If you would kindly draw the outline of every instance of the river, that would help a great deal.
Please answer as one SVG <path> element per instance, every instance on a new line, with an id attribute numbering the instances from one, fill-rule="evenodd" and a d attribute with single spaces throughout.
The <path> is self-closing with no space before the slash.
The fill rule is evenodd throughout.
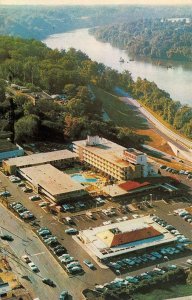
<path id="1" fill-rule="evenodd" d="M 79 29 L 74 31 L 51 35 L 43 41 L 50 48 L 66 49 L 66 50 L 72 47 L 87 54 L 91 59 L 117 70 L 121 72 L 128 69 L 132 74 L 134 80 L 138 77 L 145 78 L 156 83 L 158 87 L 169 93 L 174 100 L 179 100 L 183 104 L 188 104 L 192 107 L 192 63 L 174 62 L 169 62 L 174 67 L 168 69 L 164 66 L 159 66 L 154 62 L 156 61 L 136 59 L 135 61 L 131 61 L 126 51 L 114 47 L 108 43 L 101 42 L 97 40 L 90 34 L 88 29 Z M 125 62 L 123 63 L 119 61 L 122 56 Z"/>

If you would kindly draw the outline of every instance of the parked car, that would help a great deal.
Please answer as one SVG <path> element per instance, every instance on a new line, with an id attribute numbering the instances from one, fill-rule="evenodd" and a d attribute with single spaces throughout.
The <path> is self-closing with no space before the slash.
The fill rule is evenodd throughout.
<path id="1" fill-rule="evenodd" d="M 97 205 L 100 205 L 105 204 L 105 200 L 99 197 L 97 197 L 96 200 Z"/>
<path id="2" fill-rule="evenodd" d="M 42 227 L 36 231 L 39 233 L 41 233 L 39 232 L 46 230 L 50 230 L 46 227 Z"/>
<path id="3" fill-rule="evenodd" d="M 68 292 L 69 291 L 64 291 L 66 290 L 62 291 L 59 297 L 59 300 L 67 300 L 69 295 Z"/>
<path id="4" fill-rule="evenodd" d="M 87 260 L 83 260 L 84 264 L 91 269 L 94 269 L 95 268 L 93 263 L 90 261 L 86 259 Z"/>
<path id="5" fill-rule="evenodd" d="M 61 255 L 66 253 L 66 250 L 64 249 L 57 249 L 59 250 L 55 250 L 54 253 L 55 255 L 60 256 L 61 256 Z"/>
<path id="6" fill-rule="evenodd" d="M 31 262 L 31 260 L 29 256 L 28 255 L 24 255 L 21 257 L 23 261 L 27 263 L 27 264 Z"/>
<path id="7" fill-rule="evenodd" d="M 58 256 L 59 260 L 67 258 L 71 257 L 70 256 L 67 252 L 66 254 L 62 254 L 61 256 Z"/>
<path id="8" fill-rule="evenodd" d="M 21 180 L 19 177 L 15 176 L 10 176 L 9 178 L 12 183 L 19 183 Z"/>
<path id="9" fill-rule="evenodd" d="M 18 182 L 18 187 L 25 187 L 26 186 L 24 182 L 20 182 L 19 184 Z"/>
<path id="10" fill-rule="evenodd" d="M 32 188 L 28 187 L 22 187 L 21 190 L 26 193 L 29 193 L 33 191 Z"/>
<path id="11" fill-rule="evenodd" d="M 51 279 L 47 278 L 43 278 L 42 281 L 44 283 L 50 286 L 55 287 L 56 285 Z"/>
<path id="12" fill-rule="evenodd" d="M 60 263 L 68 264 L 72 262 L 74 262 L 74 257 L 70 257 L 72 256 L 60 259 L 60 258 L 58 259 L 62 262 Z"/>
<path id="13" fill-rule="evenodd" d="M 65 217 L 64 220 L 65 223 L 68 224 L 74 224 L 74 222 L 72 218 L 70 217 Z"/>
<path id="14" fill-rule="evenodd" d="M 52 236 L 44 240 L 44 241 L 46 244 L 50 242 L 57 242 L 57 237 L 53 236 Z"/>
<path id="15" fill-rule="evenodd" d="M 5 234 L 0 236 L 2 240 L 11 241 L 13 241 L 14 240 L 12 236 Z"/>
<path id="16" fill-rule="evenodd" d="M 192 259 L 188 259 L 186 262 L 191 265 L 192 265 Z"/>
<path id="17" fill-rule="evenodd" d="M 33 272 L 38 272 L 39 270 L 37 266 L 32 262 L 31 262 L 28 264 L 30 268 Z"/>
<path id="18" fill-rule="evenodd" d="M 39 235 L 43 237 L 44 236 L 49 235 L 47 234 L 51 234 L 50 230 L 42 230 L 44 231 L 40 231 L 39 234 Z"/>
<path id="19" fill-rule="evenodd" d="M 87 211 L 86 214 L 86 216 L 92 219 L 96 219 L 95 218 L 92 212 L 91 211 Z"/>
<path id="20" fill-rule="evenodd" d="M 65 233 L 73 235 L 74 234 L 78 234 L 78 230 L 74 228 L 69 228 L 65 230 Z"/>
<path id="21" fill-rule="evenodd" d="M 30 195 L 29 200 L 34 201 L 42 199 L 41 198 L 38 194 L 36 195 L 31 196 Z"/>
<path id="22" fill-rule="evenodd" d="M 52 241 L 48 241 L 47 244 L 49 247 L 54 247 L 58 245 L 58 241 L 56 240 L 50 240 Z"/>
<path id="23" fill-rule="evenodd" d="M 10 192 L 8 191 L 4 191 L 0 193 L 0 196 L 7 197 L 11 196 Z"/>
<path id="24" fill-rule="evenodd" d="M 39 203 L 39 205 L 40 207 L 44 207 L 48 205 L 48 202 L 42 201 L 44 202 Z"/>
<path id="25" fill-rule="evenodd" d="M 68 204 L 64 204 L 63 203 L 62 208 L 64 212 L 70 211 L 70 208 Z"/>
<path id="26" fill-rule="evenodd" d="M 83 272 L 83 269 L 81 267 L 77 266 L 76 266 L 72 268 L 71 268 L 68 270 L 70 274 L 75 274 L 73 275 L 78 274 L 79 274 Z"/>

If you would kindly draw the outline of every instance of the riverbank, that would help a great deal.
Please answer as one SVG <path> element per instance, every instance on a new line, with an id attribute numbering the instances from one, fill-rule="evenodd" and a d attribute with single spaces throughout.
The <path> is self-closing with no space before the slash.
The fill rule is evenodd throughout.
<path id="1" fill-rule="evenodd" d="M 138 77 L 145 78 L 150 81 L 154 81 L 158 86 L 160 88 L 164 90 L 170 94 L 172 99 L 178 100 L 183 104 L 187 104 L 192 105 L 191 91 L 192 73 L 192 63 L 183 63 L 173 62 L 173 69 L 168 69 L 162 66 L 157 65 L 148 60 L 141 60 L 130 61 L 131 57 L 127 53 L 127 52 L 112 46 L 108 43 L 104 43 L 96 40 L 95 37 L 89 34 L 89 28 L 85 28 L 64 33 L 51 35 L 43 41 L 49 47 L 53 49 L 57 48 L 60 49 L 65 49 L 74 48 L 87 54 L 91 59 L 121 72 L 129 70 L 131 73 L 134 80 Z M 124 64 L 119 61 L 121 57 L 124 61 Z"/>

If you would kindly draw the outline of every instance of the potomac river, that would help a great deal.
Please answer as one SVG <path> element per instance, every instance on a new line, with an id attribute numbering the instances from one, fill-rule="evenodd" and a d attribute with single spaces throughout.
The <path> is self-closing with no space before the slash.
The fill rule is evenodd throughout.
<path id="1" fill-rule="evenodd" d="M 89 33 L 89 29 L 79 29 L 73 31 L 51 35 L 43 41 L 50 48 L 66 49 L 73 48 L 80 50 L 88 55 L 91 59 L 121 72 L 125 70 L 129 70 L 135 80 L 138 77 L 145 78 L 156 83 L 158 87 L 169 93 L 174 100 L 178 100 L 183 104 L 187 104 L 192 106 L 192 63 L 176 62 L 169 61 L 164 63 L 161 59 L 162 65 L 158 65 L 157 61 L 136 59 L 133 62 L 125 50 L 121 50 L 107 43 L 101 42 L 97 40 Z M 173 68 L 167 68 L 166 65 L 171 65 Z M 119 62 L 121 57 L 125 62 Z"/>

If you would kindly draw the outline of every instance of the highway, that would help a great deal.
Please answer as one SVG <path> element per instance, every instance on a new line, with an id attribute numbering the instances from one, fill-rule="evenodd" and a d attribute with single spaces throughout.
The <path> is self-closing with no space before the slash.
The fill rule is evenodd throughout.
<path id="1" fill-rule="evenodd" d="M 140 113 L 146 117 L 155 127 L 170 139 L 176 144 L 174 145 L 184 148 L 186 152 L 187 151 L 192 154 L 192 141 L 188 140 L 190 139 L 185 138 L 174 132 L 168 128 L 164 125 L 157 119 L 146 109 L 140 105 L 140 103 L 136 100 L 132 98 L 128 97 L 121 97 L 121 98 L 125 103 L 130 104 L 136 107 Z"/>
<path id="2" fill-rule="evenodd" d="M 18 219 L 9 211 L 2 205 L 0 205 L 1 229 L 0 227 L 1 234 L 7 234 L 11 235 L 15 240 L 11 242 L 4 242 L 3 247 L 7 256 L 11 263 L 13 263 L 16 269 L 16 272 L 19 278 L 22 283 L 27 285 L 27 289 L 31 292 L 33 296 L 38 297 L 42 300 L 53 299 L 58 299 L 60 293 L 64 288 L 64 283 L 67 276 L 63 270 L 58 264 L 51 256 L 49 252 L 29 227 Z M 40 272 L 36 273 L 30 270 L 29 266 L 23 261 L 22 261 L 21 257 L 26 254 L 30 256 L 30 258 L 39 268 Z M 57 286 L 56 288 L 49 287 L 49 286 L 42 283 L 42 278 L 46 277 L 51 278 L 55 282 Z M 33 288 L 32 289 L 27 281 L 22 278 L 24 276 L 28 276 Z M 11 255 L 8 246 L 7 248 L 8 243 L 12 251 L 15 256 Z"/>

